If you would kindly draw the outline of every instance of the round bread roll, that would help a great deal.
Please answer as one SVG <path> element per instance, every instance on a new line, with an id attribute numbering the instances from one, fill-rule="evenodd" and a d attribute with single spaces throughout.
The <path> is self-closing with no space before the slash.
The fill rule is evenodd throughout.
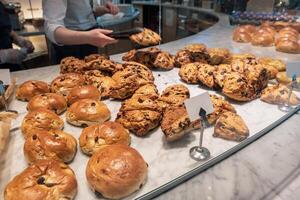
<path id="1" fill-rule="evenodd" d="M 101 94 L 97 88 L 95 86 L 91 85 L 88 85 L 84 86 L 80 86 L 72 89 L 68 95 L 67 97 L 67 101 L 68 105 L 69 105 L 73 104 L 76 101 L 82 99 L 90 99 L 99 100 L 101 96 Z"/>
<path id="2" fill-rule="evenodd" d="M 81 99 L 72 104 L 68 109 L 66 114 L 66 118 L 69 123 L 76 126 L 82 126 L 86 127 L 93 124 L 100 124 L 110 119 L 111 114 L 107 106 L 102 102 L 98 100 L 88 99 Z"/>
<path id="3" fill-rule="evenodd" d="M 67 107 L 67 103 L 65 99 L 62 95 L 54 93 L 47 93 L 43 94 L 37 95 L 30 100 L 27 106 L 28 111 L 32 111 L 40 108 L 44 108 L 52 111 L 56 113 L 56 114 L 60 114 L 65 111 Z"/>
<path id="4" fill-rule="evenodd" d="M 79 141 L 80 147 L 83 152 L 88 155 L 91 155 L 98 150 L 108 145 L 117 144 L 131 145 L 130 144 L 130 138 L 129 131 L 126 129 L 120 124 L 116 122 L 112 122 L 108 121 L 109 122 L 105 122 L 102 124 L 97 124 L 84 128 L 80 136 Z"/>
<path id="5" fill-rule="evenodd" d="M 58 93 L 62 94 L 63 96 L 67 96 L 70 91 L 71 90 L 76 87 L 80 86 L 85 85 L 85 80 L 83 75 L 75 73 L 67 73 L 59 76 L 52 81 L 50 86 L 51 92 Z"/>
<path id="6" fill-rule="evenodd" d="M 13 179 L 9 182 L 5 189 L 4 194 L 4 200 L 58 200 L 67 199 L 72 200 L 76 196 L 77 190 L 77 181 L 74 172 L 66 164 L 53 160 L 42 160 L 35 163 L 27 168 Z"/>
<path id="7" fill-rule="evenodd" d="M 17 88 L 16 93 L 16 98 L 22 101 L 28 101 L 33 97 L 36 95 L 50 92 L 50 90 L 48 84 L 42 81 L 30 80 L 23 83 Z"/>
<path id="8" fill-rule="evenodd" d="M 86 173 L 87 180 L 94 191 L 101 194 L 106 198 L 113 199 L 119 199 L 125 197 L 138 190 L 145 184 L 147 176 L 147 164 L 139 153 L 134 149 L 126 145 L 110 145 L 105 147 L 94 153 L 87 164 Z"/>
<path id="9" fill-rule="evenodd" d="M 277 42 L 276 47 L 276 51 L 284 52 L 286 53 L 290 53 L 299 54 L 300 52 L 300 45 L 297 41 L 289 40 L 283 40 L 285 41 L 281 41 Z"/>
<path id="10" fill-rule="evenodd" d="M 252 45 L 257 46 L 265 46 L 263 47 L 272 46 L 274 44 L 274 40 L 275 40 L 273 35 L 269 33 L 256 33 L 252 36 L 251 43 Z"/>
<path id="11" fill-rule="evenodd" d="M 76 153 L 77 147 L 77 143 L 75 138 L 71 135 L 60 130 L 51 130 L 49 131 L 38 131 L 32 134 L 32 136 L 27 138 L 24 144 L 24 154 L 29 164 L 31 164 L 39 160 L 43 160 L 52 159 L 66 163 L 70 163 L 73 159 Z"/>
<path id="12" fill-rule="evenodd" d="M 23 134 L 25 138 L 29 137 L 34 133 L 37 131 L 46 130 L 51 130 L 53 129 L 60 130 L 64 127 L 64 123 L 62 119 L 52 111 L 45 109 L 38 109 L 28 113 L 24 118 L 22 122 L 21 129 Z"/>

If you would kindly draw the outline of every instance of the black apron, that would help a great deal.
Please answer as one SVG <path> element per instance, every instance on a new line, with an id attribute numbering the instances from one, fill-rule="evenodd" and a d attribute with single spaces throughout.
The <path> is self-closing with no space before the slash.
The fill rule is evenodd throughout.
<path id="1" fill-rule="evenodd" d="M 5 7 L 1 1 L 0 2 L 0 49 L 8 49 L 12 48 L 12 39 L 10 35 L 12 29 L 9 16 L 7 12 L 6 11 Z M 3 63 L 5 64 L 0 64 L 0 69 L 7 68 L 8 68 L 12 71 L 14 71 L 22 69 L 19 65 L 7 63 Z"/>
<path id="2" fill-rule="evenodd" d="M 69 45 L 59 46 L 53 43 L 51 43 L 50 52 L 51 50 L 51 64 L 59 64 L 62 59 L 69 56 L 73 56 L 77 58 L 82 59 L 86 56 L 91 55 L 89 54 L 94 54 L 98 52 L 98 48 L 94 46 L 90 45 Z"/>

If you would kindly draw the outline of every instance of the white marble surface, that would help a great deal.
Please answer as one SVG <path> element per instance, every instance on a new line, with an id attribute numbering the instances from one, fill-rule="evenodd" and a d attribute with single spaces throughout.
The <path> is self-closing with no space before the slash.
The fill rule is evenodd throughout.
<path id="1" fill-rule="evenodd" d="M 159 198 L 164 199 L 206 199 L 258 199 L 268 197 L 270 191 L 278 196 L 275 186 L 281 183 L 300 163 L 297 129 L 299 125 L 299 116 L 295 116 L 296 120 L 289 120 L 285 125 L 289 124 L 290 129 L 284 128 L 285 133 L 277 134 L 272 130 L 273 139 L 262 142 L 265 137 L 270 137 L 271 133 L 248 147 L 241 152 L 248 151 L 247 153 L 239 153 L 195 178 L 176 189 L 175 193 L 171 192 Z M 138 149 L 150 166 L 148 183 L 140 191 L 128 199 L 140 195 L 165 183 L 199 165 L 188 158 L 188 149 L 198 143 L 198 133 L 194 132 L 183 140 L 171 145 L 166 143 L 159 128 L 146 138 L 138 138 L 133 136 L 132 146 Z M 248 52 L 260 55 L 274 56 L 290 60 L 299 59 L 294 55 L 282 54 L 269 49 L 236 44 L 229 39 L 232 30 L 226 23 L 226 17 L 222 15 L 218 24 L 204 32 L 184 39 L 163 45 L 160 48 L 174 53 L 188 43 L 202 42 L 211 47 L 226 47 L 235 52 Z M 235 104 L 239 114 L 244 118 L 250 129 L 251 136 L 284 115 L 275 106 L 266 104 L 257 100 L 243 105 Z M 9 179 L 26 167 L 22 146 L 24 142 L 19 129 L 12 133 L 6 160 L 5 169 L 0 172 L 0 191 Z M 95 199 L 94 195 L 89 191 L 84 174 L 87 158 L 79 150 L 71 166 L 74 170 L 80 183 L 77 199 Z M 44 68 L 17 72 L 13 74 L 19 83 L 29 79 L 43 80 L 50 82 L 58 73 L 58 68 L 53 66 Z M 206 145 L 211 151 L 213 157 L 236 145 L 237 143 L 211 137 L 213 131 L 211 127 L 206 133 L 204 140 Z M 177 74 L 178 68 L 168 72 L 155 71 L 156 84 L 161 92 L 168 84 L 181 82 Z M 21 114 L 14 126 L 18 127 L 26 112 L 26 103 L 15 101 L 11 104 L 11 109 L 18 109 Z M 120 105 L 119 102 L 106 101 L 113 114 L 113 120 Z M 72 133 L 78 138 L 81 130 L 66 124 L 65 131 Z M 202 92 L 206 88 L 200 88 L 196 85 L 188 85 L 193 96 Z M 111 59 L 120 60 L 120 55 L 115 55 Z M 297 182 L 289 190 L 297 190 Z M 287 189 L 283 194 L 287 197 L 291 195 Z M 288 151 L 283 150 L 284 145 L 288 147 Z"/>
<path id="2" fill-rule="evenodd" d="M 300 196 L 300 137 L 299 130 L 300 114 L 297 114 L 261 138 L 232 156 L 186 182 L 167 192 L 156 198 L 158 200 L 183 200 L 181 199 L 197 200 L 201 199 L 206 200 L 230 199 L 234 200 L 238 199 L 253 200 L 261 199 L 272 200 L 298 200 Z"/>
<path id="3" fill-rule="evenodd" d="M 132 147 L 136 148 L 142 155 L 149 165 L 148 181 L 145 185 L 139 192 L 128 198 L 129 199 L 142 195 L 162 185 L 187 172 L 204 163 L 205 162 L 196 162 L 190 158 L 188 153 L 190 148 L 198 144 L 199 136 L 199 132 L 194 132 L 178 142 L 172 143 L 167 143 L 164 139 L 163 134 L 159 128 L 144 138 L 139 138 L 132 135 Z M 258 99 L 251 102 L 243 104 L 232 102 L 238 113 L 242 116 L 249 128 L 251 136 L 263 129 L 286 114 L 278 110 L 277 106 L 264 103 Z M 4 185 L 13 177 L 24 169 L 27 165 L 23 153 L 23 147 L 24 141 L 20 129 L 16 129 L 11 135 L 8 151 L 6 155 L 5 167 L 0 176 L 1 178 L 0 189 L 3 189 Z M 77 179 L 80 181 L 78 188 L 77 199 L 96 199 L 95 195 L 91 192 L 86 182 L 85 173 L 85 169 L 88 158 L 79 151 L 70 166 L 75 171 Z M 50 67 L 17 72 L 12 75 L 16 77 L 18 82 L 22 82 L 29 79 L 34 80 L 43 80 L 49 82 L 55 78 L 58 74 L 58 66 Z M 209 127 L 205 132 L 204 139 L 204 146 L 208 148 L 211 152 L 212 158 L 217 156 L 238 144 L 237 142 L 228 141 L 221 139 L 212 137 L 213 127 Z M 160 92 L 168 85 L 181 82 L 178 75 L 178 68 L 171 71 L 154 71 L 155 82 Z M 15 100 L 11 103 L 10 108 L 19 111 L 20 115 L 14 123 L 12 127 L 19 127 L 26 112 L 26 103 Z M 112 120 L 114 120 L 119 109 L 120 105 L 119 101 L 106 100 L 105 102 L 108 106 L 112 113 Z M 64 130 L 78 138 L 82 129 L 70 125 L 66 123 Z M 191 96 L 195 96 L 207 90 L 207 88 L 200 87 L 197 85 L 187 85 L 191 92 Z M 211 94 L 215 91 L 209 91 Z M 60 116 L 65 119 L 64 115 Z"/>

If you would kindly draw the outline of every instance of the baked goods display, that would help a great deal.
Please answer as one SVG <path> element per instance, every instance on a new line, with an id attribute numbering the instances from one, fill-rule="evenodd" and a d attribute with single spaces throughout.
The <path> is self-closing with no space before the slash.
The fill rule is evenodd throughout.
<path id="1" fill-rule="evenodd" d="M 57 115 L 53 112 L 49 110 L 41 108 L 30 112 L 25 116 L 22 122 L 21 129 L 23 134 L 25 138 L 29 137 L 37 131 L 45 130 L 48 131 L 53 129 L 56 130 L 61 130 L 64 126 L 64 121 Z"/>
<path id="2" fill-rule="evenodd" d="M 108 76 L 106 76 L 98 70 L 89 70 L 91 71 L 86 71 L 84 74 L 87 86 L 88 85 L 92 85 L 96 87 L 100 91 L 102 99 L 109 98 L 112 90 L 112 88 L 116 86 L 116 81 L 110 77 Z"/>
<path id="3" fill-rule="evenodd" d="M 72 89 L 66 98 L 67 100 L 68 105 L 70 105 L 77 101 L 81 99 L 91 99 L 98 100 L 101 98 L 101 94 L 100 92 L 95 86 L 91 85 L 87 85 L 83 86 L 80 86 Z"/>
<path id="4" fill-rule="evenodd" d="M 220 96 L 211 94 L 210 97 L 211 101 L 213 105 L 214 110 L 213 113 L 209 114 L 207 117 L 208 123 L 211 125 L 213 125 L 221 115 L 225 112 L 231 112 L 236 113 L 236 111 L 234 107 L 227 101 L 222 97 Z"/>
<path id="5" fill-rule="evenodd" d="M 208 59 L 210 58 L 209 53 L 206 46 L 204 44 L 198 43 L 200 44 L 192 44 L 188 45 L 182 49 L 177 52 L 175 56 L 175 63 L 177 67 L 180 67 L 185 64 L 196 62 L 207 63 Z"/>
<path id="6" fill-rule="evenodd" d="M 60 114 L 64 112 L 65 111 L 67 107 L 67 103 L 65 99 L 62 95 L 54 93 L 47 93 L 43 94 L 40 94 L 35 96 L 28 102 L 27 109 L 28 111 L 32 111 L 40 108 L 44 108 L 52 111 L 56 113 L 56 114 Z"/>
<path id="7" fill-rule="evenodd" d="M 299 54 L 300 52 L 300 51 L 299 32 L 296 30 L 290 27 L 287 27 L 282 29 L 278 32 L 278 36 L 276 39 L 276 44 L 275 44 L 277 52 L 278 51 L 288 53 Z"/>
<path id="8" fill-rule="evenodd" d="M 149 155 L 136 141 L 145 141 L 144 145 L 151 150 L 151 138 L 157 140 L 156 130 L 161 133 L 162 140 L 155 144 L 163 143 L 164 147 L 163 151 L 177 147 L 178 143 L 171 142 L 182 140 L 187 148 L 195 138 L 193 131 L 201 128 L 200 120 L 191 121 L 184 103 L 192 95 L 197 95 L 202 90 L 210 89 L 210 98 L 213 105 L 214 111 L 207 116 L 208 124 L 214 129 L 213 135 L 208 134 L 204 137 L 210 137 L 209 143 L 234 141 L 239 142 L 247 138 L 250 133 L 247 123 L 251 129 L 254 124 L 247 118 L 243 118 L 238 114 L 245 105 L 235 101 L 248 102 L 260 97 L 262 101 L 272 104 L 281 104 L 286 102 L 288 94 L 288 87 L 283 85 L 267 86 L 269 79 L 278 78 L 278 82 L 287 83 L 291 82 L 285 75 L 286 66 L 284 62 L 275 58 L 265 57 L 259 58 L 251 54 L 234 54 L 224 48 L 208 48 L 205 44 L 189 44 L 179 50 L 174 58 L 170 53 L 157 48 L 150 48 L 142 50 L 132 50 L 123 56 L 123 63 L 118 63 L 101 54 L 93 54 L 81 60 L 73 57 L 64 58 L 60 65 L 60 74 L 49 84 L 39 81 L 27 81 L 19 87 L 16 97 L 23 101 L 29 101 L 27 105 L 28 111 L 22 122 L 21 129 L 24 136 L 24 156 L 30 166 L 8 184 L 5 195 L 6 199 L 71 199 L 75 197 L 77 188 L 76 181 L 73 171 L 65 164 L 71 163 L 77 165 L 78 159 L 81 165 L 86 165 L 86 176 L 88 184 L 97 196 L 113 199 L 119 199 L 130 195 L 141 188 L 146 182 L 148 166 L 139 152 L 128 146 L 132 143 L 149 160 Z M 246 34 L 239 36 L 241 41 L 247 39 L 246 33 L 251 32 L 249 41 L 256 45 L 267 46 L 281 40 L 279 37 L 298 38 L 297 34 L 289 28 L 282 29 L 278 33 L 274 28 L 266 26 L 257 27 L 249 26 L 235 32 Z M 298 105 L 300 100 L 295 94 L 291 94 L 291 105 Z M 67 109 L 66 114 L 62 115 L 71 126 L 67 125 L 63 131 L 65 121 L 57 115 L 62 113 Z M 180 84 L 179 76 L 183 82 L 190 84 L 198 84 L 202 87 Z M 82 152 L 76 155 L 77 143 L 76 136 Z M 32 186 L 24 188 L 20 186 L 22 181 Z M 81 156 L 85 156 L 89 161 L 84 163 Z M 222 95 L 216 95 L 212 90 L 218 91 Z M 62 180 L 57 183 L 52 181 L 57 179 Z M 14 191 L 21 193 L 13 196 Z M 164 70 L 173 70 L 173 74 Z M 108 121 L 112 115 L 114 121 Z M 190 133 L 191 137 L 183 138 Z M 152 39 L 146 38 L 145 43 Z M 176 66 L 181 69 L 172 69 Z M 158 73 L 156 69 L 162 69 Z M 174 72 L 179 74 L 178 78 Z M 211 136 L 223 139 L 216 139 Z"/>
<path id="9" fill-rule="evenodd" d="M 232 63 L 228 64 L 212 65 L 198 62 L 190 63 L 186 64 L 181 67 L 179 71 L 179 75 L 184 82 L 191 83 L 200 83 L 210 88 L 221 88 L 223 94 L 232 99 L 239 101 L 249 101 L 258 97 L 263 89 L 266 87 L 269 77 L 275 77 L 277 70 L 273 66 L 259 64 L 256 58 L 251 55 L 245 54 L 247 55 L 232 55 L 231 62 Z"/>
<path id="10" fill-rule="evenodd" d="M 22 101 L 28 101 L 36 95 L 40 94 L 49 93 L 50 91 L 48 84 L 46 82 L 33 80 L 28 80 L 30 81 L 26 81 L 19 86 L 16 91 L 16 98 Z"/>
<path id="11" fill-rule="evenodd" d="M 135 34 L 131 35 L 129 38 L 132 42 L 136 43 L 142 46 L 147 46 L 156 45 L 160 43 L 161 41 L 161 37 L 155 32 L 149 29 L 145 28 L 144 29 L 142 32 Z"/>
<path id="12" fill-rule="evenodd" d="M 289 26 L 277 26 L 273 24 L 265 23 L 259 26 L 247 25 L 238 26 L 234 30 L 232 39 L 236 42 L 246 43 L 250 43 L 255 46 L 262 46 L 266 47 L 271 46 L 275 46 L 276 51 L 295 54 L 299 54 L 300 52 L 299 31 L 295 27 Z"/>
<path id="13" fill-rule="evenodd" d="M 278 84 L 276 85 L 274 85 L 270 86 L 263 90 L 262 94 L 260 98 L 263 101 L 272 104 L 282 104 L 287 103 L 289 94 L 289 89 L 286 85 Z M 289 103 L 292 105 L 296 105 L 300 104 L 300 98 L 299 98 L 293 93 L 292 92 Z"/>
<path id="14" fill-rule="evenodd" d="M 219 118 L 216 122 L 216 123 L 213 136 L 215 137 L 219 137 L 228 140 L 237 141 L 239 142 L 245 139 L 249 136 L 249 130 L 242 118 L 237 114 L 232 112 L 224 112 Z"/>
<path id="15" fill-rule="evenodd" d="M 66 118 L 67 122 L 75 126 L 81 126 L 86 127 L 93 124 L 102 123 L 110 119 L 111 114 L 109 109 L 108 108 L 105 103 L 101 102 L 100 100 L 86 99 L 81 99 L 72 104 L 67 110 L 66 114 Z"/>
<path id="16" fill-rule="evenodd" d="M 154 82 L 154 78 L 152 73 L 150 69 L 143 65 L 139 63 L 133 62 L 126 62 L 124 64 L 123 63 L 124 69 L 115 73 L 112 77 L 112 78 L 116 83 L 116 84 L 112 89 L 110 93 L 110 97 L 112 98 L 119 99 L 125 99 L 132 96 L 135 91 L 140 87 L 147 84 L 152 83 Z"/>
<path id="17" fill-rule="evenodd" d="M 246 43 L 251 42 L 252 36 L 252 35 L 256 29 L 256 27 L 252 25 L 243 25 L 245 26 L 240 26 L 234 29 L 233 32 L 233 40 L 237 42 Z"/>
<path id="18" fill-rule="evenodd" d="M 86 169 L 86 176 L 92 190 L 106 198 L 113 199 L 120 199 L 127 196 L 140 189 L 146 182 L 148 170 L 148 166 L 141 155 L 134 149 L 126 145 L 109 145 L 99 150 L 93 154 L 88 163 Z"/>
<path id="19" fill-rule="evenodd" d="M 140 63 L 150 68 L 155 68 L 165 70 L 170 70 L 174 68 L 175 66 L 175 61 L 172 55 L 155 47 L 154 47 L 144 50 L 132 50 L 125 54 L 122 58 L 123 61 L 132 61 Z"/>
<path id="20" fill-rule="evenodd" d="M 87 63 L 94 60 L 101 59 L 108 59 L 106 60 L 110 59 L 108 55 L 104 54 L 91 54 L 87 56 L 85 56 L 84 61 Z"/>
<path id="21" fill-rule="evenodd" d="M 209 57 L 209 61 L 208 59 L 209 64 L 214 65 L 218 65 L 224 63 L 230 63 L 231 59 L 231 53 L 228 49 L 224 48 L 209 48 L 208 51 Z"/>
<path id="22" fill-rule="evenodd" d="M 71 135 L 62 131 L 57 129 L 46 131 L 37 131 L 32 134 L 32 136 L 27 138 L 24 144 L 24 154 L 26 159 L 28 163 L 32 164 L 39 160 L 49 160 L 51 159 L 63 162 L 68 163 L 72 161 L 76 153 L 77 147 L 77 143 L 75 138 Z"/>
<path id="23" fill-rule="evenodd" d="M 118 122 L 133 133 L 138 136 L 143 136 L 147 135 L 150 131 L 158 126 L 160 122 L 161 118 L 161 114 L 162 114 L 160 105 L 157 103 L 158 93 L 148 95 L 144 93 L 140 95 L 140 91 L 157 91 L 154 85 L 150 84 L 144 86 L 139 90 L 135 93 L 133 95 L 130 99 L 126 100 L 122 103 L 121 107 L 117 115 L 116 121 Z"/>
<path id="24" fill-rule="evenodd" d="M 169 107 L 174 107 L 183 105 L 184 101 L 190 97 L 190 93 L 188 88 L 185 85 L 181 84 L 175 84 L 169 86 L 163 90 L 159 98 L 157 99 L 158 103 L 161 107 L 164 110 Z"/>
<path id="25" fill-rule="evenodd" d="M 60 73 L 64 74 L 65 73 L 80 73 L 86 69 L 87 69 L 87 66 L 85 62 L 84 61 L 74 57 L 65 57 L 67 58 L 63 58 L 60 63 Z"/>
<path id="26" fill-rule="evenodd" d="M 51 83 L 50 88 L 51 92 L 56 93 L 62 94 L 63 96 L 67 96 L 70 91 L 71 90 L 76 87 L 83 85 L 85 85 L 85 80 L 83 75 L 75 73 L 65 73 L 67 74 L 62 74 L 55 78 Z"/>
<path id="27" fill-rule="evenodd" d="M 75 198 L 77 191 L 77 181 L 74 173 L 72 169 L 65 164 L 54 160 L 42 160 L 35 163 L 27 168 L 11 180 L 6 187 L 4 193 L 4 200 L 32 200 L 49 199 L 54 200 L 69 199 L 71 200 Z"/>
<path id="28" fill-rule="evenodd" d="M 183 106 L 175 106 L 177 107 L 173 107 L 167 108 L 164 112 L 163 117 L 161 123 L 161 128 L 164 134 L 167 141 L 174 141 L 178 140 L 187 134 L 194 130 L 201 128 L 200 121 L 200 120 L 195 121 L 191 122 L 188 116 L 188 114 L 185 107 Z"/>
<path id="29" fill-rule="evenodd" d="M 130 145 L 130 141 L 131 141 L 129 133 L 130 132 L 126 129 L 120 124 L 116 122 L 115 122 L 107 121 L 109 122 L 105 122 L 102 124 L 98 124 L 92 125 L 83 129 L 79 139 L 80 149 L 81 147 L 82 152 L 88 155 L 92 155 L 92 154 L 100 149 L 105 147 L 109 145 L 118 144 Z"/>

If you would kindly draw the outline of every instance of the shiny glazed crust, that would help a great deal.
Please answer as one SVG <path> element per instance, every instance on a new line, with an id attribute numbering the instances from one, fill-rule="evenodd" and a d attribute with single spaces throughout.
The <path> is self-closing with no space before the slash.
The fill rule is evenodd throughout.
<path id="1" fill-rule="evenodd" d="M 27 81 L 26 81 L 19 86 L 16 91 L 16 98 L 19 100 L 24 101 L 28 101 L 36 95 L 40 94 L 49 93 L 50 91 L 48 84 L 46 82 L 33 80 L 29 80 Z"/>
<path id="2" fill-rule="evenodd" d="M 147 168 L 147 164 L 139 153 L 134 149 L 125 145 L 110 145 L 101 149 L 95 153 L 93 155 L 87 164 L 86 173 L 87 180 L 91 186 L 92 190 L 96 191 L 106 198 L 113 199 L 120 199 L 129 195 L 134 192 L 138 190 L 145 184 L 147 176 L 148 169 Z"/>
<path id="3" fill-rule="evenodd" d="M 67 103 L 65 99 L 62 95 L 54 93 L 44 93 L 46 94 L 42 94 L 34 96 L 28 103 L 27 108 L 28 111 L 32 111 L 37 109 L 44 108 L 52 111 L 56 113 L 56 114 L 60 114 L 65 111 L 67 107 Z"/>
<path id="4" fill-rule="evenodd" d="M 70 105 L 77 101 L 77 100 L 84 99 L 91 99 L 98 100 L 101 98 L 101 94 L 100 92 L 95 86 L 91 85 L 87 85 L 85 86 L 80 86 L 72 89 L 68 95 L 66 99 L 67 99 L 68 106 L 69 105 Z"/>
<path id="5" fill-rule="evenodd" d="M 60 130 L 52 130 L 48 131 L 38 131 L 32 134 L 32 136 L 27 138 L 24 144 L 24 153 L 25 157 L 29 164 L 33 164 L 35 162 L 39 160 L 53 159 L 61 162 L 70 163 L 73 159 L 76 153 L 77 147 L 77 143 L 75 138 L 71 135 Z"/>
<path id="6" fill-rule="evenodd" d="M 102 102 L 98 100 L 86 99 L 81 99 L 72 104 L 68 109 L 66 114 L 66 118 L 69 123 L 76 126 L 86 126 L 94 124 L 101 123 L 100 124 L 110 119 L 111 114 L 107 106 Z"/>
<path id="7" fill-rule="evenodd" d="M 104 147 L 108 145 L 117 144 L 131 145 L 130 144 L 130 138 L 129 131 L 126 129 L 120 124 L 116 122 L 112 122 L 108 121 L 110 122 L 105 122 L 102 124 L 97 124 L 84 128 L 80 136 L 79 141 L 80 147 L 83 152 L 88 155 L 92 155 L 95 152 Z"/>
<path id="8" fill-rule="evenodd" d="M 71 168 L 70 168 L 65 164 L 57 161 L 51 160 L 42 160 L 35 163 L 27 168 L 13 179 L 9 182 L 5 189 L 4 194 L 4 199 L 7 200 L 47 200 L 56 200 L 69 199 L 71 200 L 75 198 L 77 191 L 77 183 L 75 175 Z"/>
<path id="9" fill-rule="evenodd" d="M 75 88 L 76 87 L 81 86 L 85 84 L 84 76 L 80 74 L 72 73 L 68 73 L 60 75 L 54 79 L 51 83 L 50 90 L 51 88 L 51 92 L 58 93 L 62 94 L 63 96 L 67 96 L 71 89 Z"/>
<path id="10" fill-rule="evenodd" d="M 23 135 L 25 138 L 29 137 L 33 134 L 38 131 L 45 130 L 57 129 L 60 130 L 63 128 L 64 124 L 63 120 L 57 115 L 53 112 L 46 109 L 37 109 L 39 110 L 32 111 L 27 114 L 24 118 L 22 122 L 21 128 Z"/>

